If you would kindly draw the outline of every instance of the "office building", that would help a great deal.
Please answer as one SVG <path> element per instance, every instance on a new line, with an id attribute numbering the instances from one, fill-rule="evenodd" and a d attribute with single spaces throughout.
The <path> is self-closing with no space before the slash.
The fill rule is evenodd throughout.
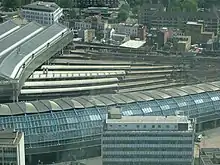
<path id="1" fill-rule="evenodd" d="M 132 164 L 145 165 L 162 165 L 193 165 L 194 161 L 193 157 L 194 149 L 194 122 L 188 119 L 184 116 L 170 116 L 166 117 L 162 116 L 126 116 L 120 117 L 116 114 L 111 114 L 111 118 L 106 120 L 106 124 L 104 126 L 104 132 L 102 138 L 102 151 L 103 165 L 128 165 Z"/>
<path id="2" fill-rule="evenodd" d="M 140 12 L 139 17 L 139 23 L 147 25 L 151 27 L 159 27 L 157 28 L 165 27 L 171 27 L 180 29 L 184 29 L 188 21 L 195 21 L 193 22 L 203 21 L 204 27 L 204 31 L 209 32 L 213 32 L 217 34 L 219 27 L 219 20 L 217 15 L 213 12 L 178 12 L 172 11 L 174 12 L 167 11 L 160 6 L 162 5 L 153 5 L 155 6 L 151 8 L 148 6 L 143 6 Z"/>
<path id="3" fill-rule="evenodd" d="M 0 164 L 3 165 L 25 165 L 25 156 L 24 139 L 24 135 L 22 132 L 7 130 L 4 130 L 0 131 Z"/>
<path id="4" fill-rule="evenodd" d="M 58 21 L 63 14 L 63 9 L 59 7 L 56 3 L 48 2 L 44 2 L 39 1 L 23 6 L 21 10 L 21 15 L 26 19 L 29 21 L 35 21 L 43 25 L 49 25 L 54 23 Z"/>

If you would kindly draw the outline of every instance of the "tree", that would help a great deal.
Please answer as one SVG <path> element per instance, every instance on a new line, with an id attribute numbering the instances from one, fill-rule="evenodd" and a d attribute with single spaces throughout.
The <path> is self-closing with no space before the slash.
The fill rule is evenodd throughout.
<path id="1" fill-rule="evenodd" d="M 186 12 L 197 11 L 198 3 L 198 1 L 196 0 L 176 0 L 172 1 L 172 3 L 169 3 L 168 8 L 169 11 L 181 11 L 185 12 L 184 11 Z"/>
<path id="2" fill-rule="evenodd" d="M 2 6 L 7 9 L 12 8 L 14 9 L 21 6 L 21 0 L 2 0 Z"/>
<path id="3" fill-rule="evenodd" d="M 119 21 L 117 22 L 125 22 L 127 20 L 128 16 L 128 12 L 124 10 L 121 10 L 118 14 L 117 20 Z"/>
<path id="4" fill-rule="evenodd" d="M 198 4 L 197 0 L 184 0 L 182 3 L 181 1 L 182 11 L 187 11 L 188 12 L 193 11 L 197 11 Z"/>
<path id="5" fill-rule="evenodd" d="M 130 11 L 130 6 L 127 4 L 123 4 L 120 8 L 120 10 L 124 10 L 128 12 Z"/>
<path id="6" fill-rule="evenodd" d="M 65 8 L 71 8 L 72 7 L 71 4 L 71 0 L 60 0 L 57 2 L 60 7 Z"/>
<path id="7" fill-rule="evenodd" d="M 97 6 L 100 7 L 106 6 L 105 5 L 105 4 L 103 0 L 97 0 Z"/>
<path id="8" fill-rule="evenodd" d="M 125 22 L 129 16 L 130 8 L 131 7 L 127 4 L 124 4 L 120 7 L 119 11 L 118 16 L 117 18 L 118 22 Z"/>
<path id="9" fill-rule="evenodd" d="M 75 10 L 72 8 L 69 12 L 70 18 L 73 19 L 71 18 L 76 18 L 77 15 Z"/>
<path id="10" fill-rule="evenodd" d="M 138 12 L 139 12 L 141 7 L 140 6 L 136 6 L 132 8 L 132 13 L 134 14 L 138 14 Z"/>

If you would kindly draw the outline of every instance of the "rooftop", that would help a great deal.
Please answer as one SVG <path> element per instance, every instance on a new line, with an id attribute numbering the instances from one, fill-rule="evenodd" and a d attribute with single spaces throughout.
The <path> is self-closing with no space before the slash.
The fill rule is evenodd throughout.
<path id="1" fill-rule="evenodd" d="M 139 48 L 143 46 L 146 42 L 146 41 L 131 40 L 130 40 L 126 42 L 119 46 L 122 46 L 120 47 L 134 48 Z"/>
<path id="2" fill-rule="evenodd" d="M 1 62 L 4 58 L 4 54 L 5 55 L 16 48 L 17 47 L 35 35 L 40 32 L 40 31 L 44 29 L 39 24 L 32 22 L 22 27 L 16 31 L 12 33 L 6 37 L 0 40 L 0 60 Z"/>
<path id="3" fill-rule="evenodd" d="M 3 130 L 1 131 L 0 132 L 0 145 L 17 145 L 20 141 L 23 135 L 23 133 L 21 132 L 10 130 Z"/>
<path id="4" fill-rule="evenodd" d="M 19 102 L 3 104 L 0 104 L 1 111 L 0 115 L 5 116 L 12 115 L 16 115 L 36 113 L 41 113 L 53 111 L 59 111 L 73 109 L 79 109 L 97 107 L 116 106 L 114 105 L 128 104 L 146 101 L 161 100 L 170 98 L 174 98 L 178 104 L 178 106 L 183 106 L 189 103 L 180 97 L 186 97 L 195 104 L 203 103 L 205 100 L 201 99 L 205 96 L 209 98 L 209 100 L 216 101 L 220 100 L 220 95 L 218 92 L 220 89 L 220 81 L 216 82 L 206 83 L 194 85 L 173 88 L 148 91 L 136 92 L 120 94 L 111 94 L 92 96 L 77 97 L 46 100 L 42 100 L 27 102 Z M 161 110 L 157 108 L 155 109 L 152 107 L 149 111 L 145 106 L 143 111 L 150 112 L 161 112 Z"/>
<path id="5" fill-rule="evenodd" d="M 27 41 L 23 43 L 20 47 L 14 50 L 8 54 L 3 55 L 5 56 L 0 57 L 0 72 L 6 76 L 11 78 L 13 79 L 17 78 L 17 73 L 19 72 L 19 68 L 33 55 L 31 54 L 36 54 L 39 50 L 43 48 L 44 45 L 51 41 L 56 39 L 56 35 L 59 35 L 62 31 L 67 30 L 66 27 L 63 26 L 59 24 L 53 24 L 53 25 L 43 30 L 43 31 L 31 38 Z M 31 26 L 29 27 L 31 31 L 31 27 L 33 32 L 33 30 L 37 30 L 33 28 L 39 28 L 38 26 L 36 27 Z M 27 34 L 26 35 L 23 31 L 23 36 L 24 38 Z M 10 45 L 12 41 L 9 43 L 8 44 Z M 1 49 L 1 45 L 0 47 Z"/>
<path id="6" fill-rule="evenodd" d="M 1 24 L 0 25 L 0 39 L 6 36 L 11 32 L 17 29 L 15 28 L 18 27 L 15 23 L 10 20 L 5 22 Z"/>
<path id="7" fill-rule="evenodd" d="M 196 22 L 189 21 L 185 24 L 190 25 L 196 25 L 201 26 L 203 24 Z"/>
<path id="8" fill-rule="evenodd" d="M 24 9 L 35 10 L 48 12 L 52 12 L 58 9 L 59 7 L 56 3 L 50 2 L 46 2 L 39 1 L 23 6 L 22 8 Z"/>
<path id="9" fill-rule="evenodd" d="M 178 41 L 179 44 L 185 44 L 189 41 Z"/>
<path id="10" fill-rule="evenodd" d="M 189 121 L 187 117 L 185 116 L 166 116 L 168 117 L 160 116 L 122 116 L 122 118 L 120 119 L 109 119 L 108 118 L 107 123 L 188 123 Z"/>

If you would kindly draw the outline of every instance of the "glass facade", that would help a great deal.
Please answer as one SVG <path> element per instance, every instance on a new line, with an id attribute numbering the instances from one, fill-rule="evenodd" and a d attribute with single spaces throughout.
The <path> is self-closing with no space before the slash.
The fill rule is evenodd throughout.
<path id="1" fill-rule="evenodd" d="M 1 147 L 0 150 L 0 156 L 1 154 L 0 161 L 0 165 L 17 165 L 17 149 L 14 147 Z"/>
<path id="2" fill-rule="evenodd" d="M 106 118 L 107 110 L 110 106 L 120 105 L 122 112 L 122 114 L 126 116 L 137 115 L 162 115 L 166 116 L 170 115 L 174 115 L 176 111 L 183 111 L 185 115 L 197 118 L 198 123 L 220 118 L 220 92 L 209 92 L 179 97 L 171 97 L 166 99 L 162 99 L 146 101 L 136 101 L 124 104 L 113 104 L 104 106 L 92 104 L 92 107 L 76 108 L 69 102 L 62 107 L 58 100 L 53 100 L 57 104 L 50 105 L 45 102 L 43 107 L 43 104 L 31 103 L 38 113 L 24 113 L 29 109 L 33 107 L 27 107 L 27 103 L 19 103 L 18 106 L 12 106 L 12 104 L 3 104 L 10 106 L 11 115 L 0 116 L 0 126 L 3 128 L 14 128 L 23 131 L 25 134 L 25 142 L 26 148 L 39 148 L 73 144 L 79 147 L 81 147 L 76 144 L 80 142 L 91 145 L 100 145 L 101 134 L 103 130 L 103 120 Z M 20 107 L 24 114 L 18 115 L 14 112 Z M 3 111 L 2 107 L 1 105 L 0 110 Z M 43 152 L 44 149 L 40 150 Z"/>
<path id="3" fill-rule="evenodd" d="M 103 165 L 107 165 L 119 162 L 123 163 L 125 165 L 135 164 L 139 164 L 143 162 L 148 165 L 148 164 L 152 164 L 156 165 L 161 164 L 177 164 L 192 164 L 193 160 L 194 136 L 192 131 L 147 131 L 137 131 L 139 130 L 131 131 L 120 130 L 114 131 L 108 130 L 103 134 L 102 141 L 102 151 Z"/>

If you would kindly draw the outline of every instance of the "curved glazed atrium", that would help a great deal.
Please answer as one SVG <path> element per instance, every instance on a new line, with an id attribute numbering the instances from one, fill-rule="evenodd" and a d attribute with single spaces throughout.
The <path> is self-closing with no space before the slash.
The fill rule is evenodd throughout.
<path id="1" fill-rule="evenodd" d="M 1 79 L 0 90 L 0 97 L 1 101 L 0 108 L 0 126 L 5 129 L 12 128 L 25 132 L 25 137 L 26 161 L 31 164 L 37 164 L 39 159 L 46 163 L 56 162 L 100 156 L 101 135 L 103 128 L 103 120 L 105 119 L 108 109 L 115 106 L 120 107 L 122 114 L 131 116 L 138 115 L 145 115 L 164 116 L 175 115 L 177 111 L 182 111 L 186 115 L 192 118 L 197 118 L 197 131 L 216 127 L 220 125 L 220 81 L 205 83 L 200 79 L 204 75 L 199 76 L 198 71 L 202 69 L 200 67 L 189 70 L 191 64 L 200 63 L 203 68 L 208 62 L 202 58 L 189 59 L 180 57 L 179 58 L 161 57 L 152 56 L 145 53 L 135 54 L 136 50 L 129 50 L 129 53 L 124 53 L 125 49 L 121 48 L 109 48 L 109 53 L 103 53 L 101 49 L 107 49 L 103 45 L 94 46 L 93 51 L 86 52 L 88 45 L 78 44 L 74 43 L 76 50 L 72 50 L 73 45 L 72 40 L 73 36 L 70 30 L 59 24 L 55 24 L 49 27 L 42 27 L 35 23 L 30 23 L 26 25 L 20 26 L 10 21 L 0 25 L 0 75 Z M 207 69 L 206 76 L 209 78 L 210 73 L 216 73 Z M 208 59 L 212 62 L 213 66 L 217 66 L 215 61 Z M 187 65 L 187 69 L 182 67 Z M 21 31 L 25 29 L 25 33 Z"/>

